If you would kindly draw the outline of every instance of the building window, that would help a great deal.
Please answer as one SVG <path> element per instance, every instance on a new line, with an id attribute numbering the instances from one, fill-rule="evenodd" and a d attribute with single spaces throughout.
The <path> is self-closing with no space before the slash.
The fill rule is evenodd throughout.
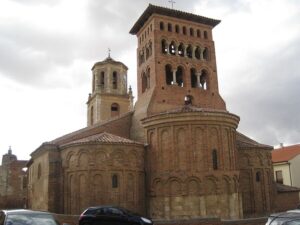
<path id="1" fill-rule="evenodd" d="M 191 68 L 190 70 L 191 78 L 191 87 L 194 88 L 198 87 L 197 80 L 196 72 L 195 68 Z"/>
<path id="2" fill-rule="evenodd" d="M 167 85 L 171 85 L 173 81 L 173 74 L 171 65 L 166 65 L 165 68 L 166 79 L 166 83 Z"/>
<path id="3" fill-rule="evenodd" d="M 168 23 L 168 31 L 171 32 L 172 32 L 172 24 L 170 23 Z"/>
<path id="4" fill-rule="evenodd" d="M 209 60 L 209 55 L 208 48 L 205 48 L 203 52 L 203 59 L 207 61 Z"/>
<path id="5" fill-rule="evenodd" d="M 275 173 L 276 177 L 276 182 L 282 184 L 283 184 L 283 175 L 281 169 L 280 171 L 276 171 Z"/>
<path id="6" fill-rule="evenodd" d="M 205 90 L 209 89 L 208 88 L 208 83 L 207 85 L 208 79 L 208 72 L 206 70 L 202 70 L 201 72 L 200 79 L 200 87 Z"/>
<path id="7" fill-rule="evenodd" d="M 186 50 L 186 53 L 187 57 L 192 58 L 193 56 L 192 50 L 192 46 L 190 45 L 189 44 Z"/>
<path id="8" fill-rule="evenodd" d="M 100 86 L 103 87 L 104 87 L 105 73 L 102 71 L 100 75 Z"/>
<path id="9" fill-rule="evenodd" d="M 119 116 L 120 108 L 119 110 L 119 105 L 117 103 L 113 103 L 111 106 L 111 117 Z"/>
<path id="10" fill-rule="evenodd" d="M 38 167 L 38 171 L 37 174 L 39 180 L 41 176 L 41 164 L 39 164 Z"/>
<path id="11" fill-rule="evenodd" d="M 195 50 L 195 57 L 196 59 L 200 59 L 201 52 L 200 47 L 197 46 Z"/>
<path id="12" fill-rule="evenodd" d="M 204 31 L 204 39 L 208 39 L 208 35 L 207 31 Z"/>
<path id="13" fill-rule="evenodd" d="M 175 25 L 175 31 L 176 33 L 180 33 L 179 25 Z"/>
<path id="14" fill-rule="evenodd" d="M 118 177 L 115 173 L 112 177 L 112 188 L 118 188 Z"/>
<path id="15" fill-rule="evenodd" d="M 212 152 L 212 159 L 213 169 L 216 170 L 218 169 L 218 160 L 217 151 L 215 148 Z"/>
<path id="16" fill-rule="evenodd" d="M 117 73 L 115 70 L 113 73 L 113 89 L 117 89 L 117 85 L 118 81 Z"/>
<path id="17" fill-rule="evenodd" d="M 92 106 L 90 110 L 91 110 L 90 113 L 90 124 L 93 125 L 94 121 L 94 107 Z"/>
<path id="18" fill-rule="evenodd" d="M 164 23 L 162 22 L 160 22 L 160 30 L 164 30 Z"/>
<path id="19" fill-rule="evenodd" d="M 190 36 L 194 36 L 194 29 L 192 28 L 190 28 Z"/>
<path id="20" fill-rule="evenodd" d="M 178 55 L 182 57 L 184 56 L 184 51 L 185 51 L 183 43 L 180 43 L 179 47 L 178 45 Z"/>
<path id="21" fill-rule="evenodd" d="M 168 50 L 168 46 L 167 45 L 166 40 L 162 40 L 161 42 L 162 52 L 163 54 L 167 54 Z"/>
<path id="22" fill-rule="evenodd" d="M 201 38 L 199 37 L 201 37 L 201 33 L 199 29 L 197 29 L 197 37 Z"/>
<path id="23" fill-rule="evenodd" d="M 147 77 L 145 73 L 146 72 L 143 72 L 142 77 L 142 93 L 144 93 L 147 87 Z"/>
<path id="24" fill-rule="evenodd" d="M 171 55 L 175 55 L 176 53 L 176 45 L 174 41 L 172 41 L 169 47 L 169 52 Z"/>
<path id="25" fill-rule="evenodd" d="M 182 31 L 185 36 L 186 34 L 186 28 L 187 27 L 183 26 Z"/>
<path id="26" fill-rule="evenodd" d="M 178 85 L 178 86 L 183 87 L 184 83 L 183 79 L 184 73 L 184 71 L 182 67 L 180 65 L 177 69 L 176 74 L 176 81 Z"/>
<path id="27" fill-rule="evenodd" d="M 259 171 L 257 172 L 256 173 L 256 182 L 260 182 L 261 179 L 261 175 Z"/>

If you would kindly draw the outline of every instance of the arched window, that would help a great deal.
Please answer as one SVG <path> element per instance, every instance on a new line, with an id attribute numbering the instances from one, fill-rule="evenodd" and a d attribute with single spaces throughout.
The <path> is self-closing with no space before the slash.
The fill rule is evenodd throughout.
<path id="1" fill-rule="evenodd" d="M 201 88 L 203 88 L 205 90 L 209 89 L 208 88 L 207 79 L 208 81 L 208 74 L 206 70 L 202 70 L 201 73 L 200 78 L 200 82 Z"/>
<path id="2" fill-rule="evenodd" d="M 142 77 L 142 93 L 144 93 L 147 87 L 147 77 L 145 73 L 146 72 L 143 72 Z"/>
<path id="3" fill-rule="evenodd" d="M 194 29 L 192 28 L 190 28 L 190 36 L 194 36 Z"/>
<path id="4" fill-rule="evenodd" d="M 178 46 L 178 55 L 182 57 L 184 57 L 184 49 L 185 51 L 183 43 L 179 43 L 181 44 Z"/>
<path id="5" fill-rule="evenodd" d="M 162 22 L 160 22 L 160 30 L 164 30 L 164 23 Z"/>
<path id="6" fill-rule="evenodd" d="M 199 47 L 197 46 L 195 50 L 195 58 L 200 59 L 200 57 L 201 51 Z"/>
<path id="7" fill-rule="evenodd" d="M 148 44 L 149 54 L 150 57 L 152 54 L 152 41 L 150 40 Z"/>
<path id="8" fill-rule="evenodd" d="M 173 40 L 169 46 L 169 53 L 173 55 L 177 54 L 176 53 L 176 45 L 174 41 Z"/>
<path id="9" fill-rule="evenodd" d="M 117 73 L 115 70 L 113 73 L 113 77 L 112 81 L 113 85 L 113 89 L 117 89 L 118 79 Z"/>
<path id="10" fill-rule="evenodd" d="M 201 33 L 199 29 L 197 29 L 197 37 L 201 38 L 199 37 L 201 37 Z"/>
<path id="11" fill-rule="evenodd" d="M 111 106 L 111 117 L 119 116 L 120 112 L 119 105 L 117 103 L 113 103 Z"/>
<path id="12" fill-rule="evenodd" d="M 208 35 L 207 31 L 204 31 L 204 39 L 208 39 Z"/>
<path id="13" fill-rule="evenodd" d="M 175 25 L 175 31 L 176 33 L 180 33 L 180 30 L 179 25 Z"/>
<path id="14" fill-rule="evenodd" d="M 100 75 L 100 86 L 103 87 L 104 87 L 105 81 L 105 73 L 102 71 Z"/>
<path id="15" fill-rule="evenodd" d="M 218 169 L 218 160 L 217 151 L 215 148 L 212 152 L 212 161 L 213 169 L 216 170 Z"/>
<path id="16" fill-rule="evenodd" d="M 170 23 L 168 23 L 168 31 L 171 32 L 172 32 L 172 24 Z"/>
<path id="17" fill-rule="evenodd" d="M 257 172 L 256 173 L 256 182 L 260 182 L 261 179 L 261 175 L 259 171 Z"/>
<path id="18" fill-rule="evenodd" d="M 147 81 L 146 88 L 149 89 L 150 87 L 150 68 L 148 68 L 147 71 L 146 75 Z"/>
<path id="19" fill-rule="evenodd" d="M 90 109 L 90 124 L 93 125 L 94 123 L 94 109 L 93 105 Z"/>
<path id="20" fill-rule="evenodd" d="M 150 51 L 148 47 L 146 49 L 146 61 L 148 59 L 150 55 Z"/>
<path id="21" fill-rule="evenodd" d="M 118 188 L 118 177 L 115 173 L 113 176 L 112 174 L 112 188 Z"/>
<path id="22" fill-rule="evenodd" d="M 162 40 L 161 43 L 162 49 L 162 53 L 167 54 L 168 50 L 168 46 L 167 45 L 166 40 Z"/>
<path id="23" fill-rule="evenodd" d="M 139 60 L 139 65 L 141 65 L 145 60 L 144 50 L 142 50 L 140 51 Z"/>
<path id="24" fill-rule="evenodd" d="M 197 81 L 196 70 L 193 68 L 192 67 L 190 71 L 191 77 L 191 86 L 192 88 L 196 88 L 198 85 L 197 86 Z"/>
<path id="25" fill-rule="evenodd" d="M 37 178 L 40 179 L 41 177 L 41 173 L 42 173 L 41 169 L 41 165 L 39 162 L 38 167 L 37 177 L 38 176 Z"/>
<path id="26" fill-rule="evenodd" d="M 176 81 L 178 85 L 178 86 L 183 87 L 184 83 L 183 78 L 183 74 L 184 72 L 182 67 L 180 65 L 177 69 L 176 74 Z"/>
<path id="27" fill-rule="evenodd" d="M 187 57 L 192 58 L 192 46 L 190 45 L 189 44 L 186 50 Z"/>
<path id="28" fill-rule="evenodd" d="M 173 76 L 171 64 L 170 66 L 169 64 L 165 66 L 166 83 L 167 85 L 171 85 L 173 81 Z"/>
<path id="29" fill-rule="evenodd" d="M 208 61 L 209 59 L 209 55 L 208 48 L 205 48 L 203 52 L 203 58 Z"/>
<path id="30" fill-rule="evenodd" d="M 185 36 L 186 34 L 186 28 L 187 27 L 183 26 L 182 31 Z"/>

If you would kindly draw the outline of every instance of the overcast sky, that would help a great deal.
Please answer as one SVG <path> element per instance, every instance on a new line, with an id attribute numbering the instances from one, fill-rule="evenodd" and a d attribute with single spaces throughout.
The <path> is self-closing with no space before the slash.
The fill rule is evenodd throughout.
<path id="1" fill-rule="evenodd" d="M 10 145 L 19 159 L 29 159 L 29 154 L 44 142 L 86 126 L 86 102 L 91 89 L 91 68 L 95 62 L 100 61 L 107 57 L 107 49 L 112 48 L 111 56 L 116 60 L 121 61 L 129 67 L 128 75 L 129 81 L 136 94 L 136 52 L 137 42 L 136 37 L 129 34 L 129 30 L 150 3 L 170 8 L 169 0 L 14 0 L 0 0 L 0 7 L 0 155 L 6 153 Z M 174 8 L 217 19 L 223 20 L 214 30 L 220 93 L 226 102 L 229 111 L 242 117 L 238 130 L 248 136 L 262 143 L 275 146 L 281 142 L 287 145 L 300 143 L 300 0 L 176 0 Z"/>

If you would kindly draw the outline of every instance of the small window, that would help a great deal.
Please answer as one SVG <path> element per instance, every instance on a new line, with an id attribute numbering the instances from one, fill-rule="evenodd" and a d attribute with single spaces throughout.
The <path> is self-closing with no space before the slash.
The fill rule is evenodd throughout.
<path id="1" fill-rule="evenodd" d="M 190 36 L 194 36 L 194 29 L 192 28 L 190 28 Z"/>
<path id="2" fill-rule="evenodd" d="M 179 25 L 175 25 L 175 31 L 176 33 L 180 33 Z"/>
<path id="3" fill-rule="evenodd" d="M 162 22 L 160 22 L 160 30 L 164 30 L 164 23 Z"/>
<path id="4" fill-rule="evenodd" d="M 94 123 L 94 107 L 92 106 L 90 110 L 90 122 L 92 126 Z"/>
<path id="5" fill-rule="evenodd" d="M 201 33 L 199 29 L 197 29 L 197 37 L 200 38 L 201 37 Z"/>
<path id="6" fill-rule="evenodd" d="M 113 73 L 113 89 L 117 89 L 117 85 L 118 81 L 117 73 L 115 70 Z"/>
<path id="7" fill-rule="evenodd" d="M 172 32 L 172 24 L 170 23 L 168 23 L 168 31 L 171 32 Z"/>
<path id="8" fill-rule="evenodd" d="M 111 106 L 111 117 L 119 116 L 120 108 L 119 110 L 119 105 L 117 103 L 113 103 Z"/>
<path id="9" fill-rule="evenodd" d="M 187 27 L 183 26 L 182 31 L 185 36 L 186 34 L 186 28 Z"/>
<path id="10" fill-rule="evenodd" d="M 256 182 L 260 182 L 261 178 L 261 176 L 260 172 L 256 172 Z"/>
<path id="11" fill-rule="evenodd" d="M 281 169 L 280 171 L 276 171 L 275 173 L 276 177 L 276 182 L 282 184 L 283 184 L 283 175 Z"/>
<path id="12" fill-rule="evenodd" d="M 112 188 L 118 188 L 118 177 L 115 173 L 112 177 Z"/>
<path id="13" fill-rule="evenodd" d="M 218 169 L 218 160 L 217 151 L 215 148 L 212 152 L 212 159 L 213 169 L 216 170 Z"/>
<path id="14" fill-rule="evenodd" d="M 208 35 L 207 31 L 204 31 L 204 39 L 208 39 Z"/>

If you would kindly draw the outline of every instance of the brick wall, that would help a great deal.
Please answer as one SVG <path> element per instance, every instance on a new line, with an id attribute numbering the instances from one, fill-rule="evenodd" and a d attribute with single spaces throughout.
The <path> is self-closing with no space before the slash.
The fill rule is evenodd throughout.
<path id="1" fill-rule="evenodd" d="M 286 211 L 291 209 L 295 209 L 299 203 L 299 193 L 297 192 L 278 192 L 276 196 L 275 202 L 275 206 L 274 210 L 277 212 Z"/>

